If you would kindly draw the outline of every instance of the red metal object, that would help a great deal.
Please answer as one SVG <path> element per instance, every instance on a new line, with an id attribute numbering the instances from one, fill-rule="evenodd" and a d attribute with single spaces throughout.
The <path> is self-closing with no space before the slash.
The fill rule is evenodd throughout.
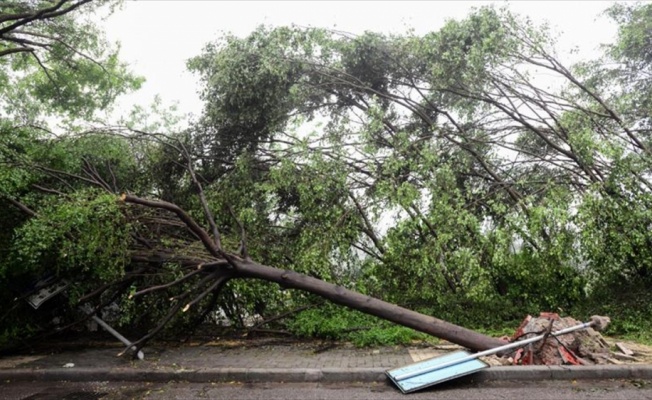
<path id="1" fill-rule="evenodd" d="M 564 364 L 578 365 L 582 365 L 580 361 L 578 356 L 571 350 L 570 350 L 565 347 L 560 344 L 557 348 L 560 356 Z M 556 313 L 546 312 L 541 312 L 540 315 L 541 318 L 545 318 L 552 321 L 560 320 L 560 316 Z"/>
<path id="2" fill-rule="evenodd" d="M 579 361 L 577 356 L 570 350 L 569 350 L 562 346 L 559 346 L 558 349 L 561 357 L 564 362 L 568 364 L 577 365 L 582 365 Z"/>
<path id="3" fill-rule="evenodd" d="M 527 315 L 526 317 L 520 325 L 515 332 L 512 337 L 512 341 L 515 340 L 524 334 L 523 330 L 526 325 L 531 321 L 532 317 L 531 315 Z"/>
<path id="4" fill-rule="evenodd" d="M 534 360 L 532 350 L 529 345 L 527 348 L 522 348 L 518 349 L 514 358 L 513 365 L 532 365 Z"/>
<path id="5" fill-rule="evenodd" d="M 513 365 L 527 365 L 531 364 L 532 358 L 531 349 L 530 351 L 529 347 L 527 353 L 524 348 L 519 348 L 515 353 L 513 360 Z M 515 332 L 512 336 L 511 341 L 515 341 L 526 333 L 523 330 L 532 319 L 532 315 L 527 315 Z"/>
<path id="6" fill-rule="evenodd" d="M 515 352 L 513 359 L 513 365 L 534 365 L 538 359 L 538 363 L 542 362 L 539 357 L 535 357 L 535 355 L 531 344 L 526 347 L 519 349 Z M 575 355 L 564 348 L 560 346 L 560 356 L 565 363 L 577 365 L 580 364 Z M 512 336 L 511 341 L 515 341 L 516 340 L 525 334 L 524 329 L 532 319 L 532 315 L 527 315 L 523 321 Z M 544 318 L 553 321 L 559 320 L 560 316 L 556 313 L 550 312 L 540 312 L 540 318 Z"/>
<path id="7" fill-rule="evenodd" d="M 555 321 L 560 319 L 560 317 L 557 313 L 547 312 L 540 312 L 540 318 L 543 318 Z"/>
<path id="8" fill-rule="evenodd" d="M 516 350 L 514 355 L 512 364 L 515 365 L 519 365 L 519 362 L 521 359 L 523 351 L 522 347 L 521 349 Z"/>

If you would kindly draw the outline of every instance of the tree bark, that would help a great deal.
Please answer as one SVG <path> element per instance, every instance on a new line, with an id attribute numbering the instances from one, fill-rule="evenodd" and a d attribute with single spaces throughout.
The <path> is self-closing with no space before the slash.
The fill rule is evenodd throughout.
<path id="1" fill-rule="evenodd" d="M 283 287 L 303 290 L 320 296 L 334 303 L 348 307 L 434 336 L 460 345 L 479 352 L 506 344 L 499 340 L 436 318 L 429 316 L 368 296 L 347 289 L 297 272 L 270 267 L 250 261 L 237 261 L 237 276 L 244 278 L 253 278 L 277 283 Z"/>

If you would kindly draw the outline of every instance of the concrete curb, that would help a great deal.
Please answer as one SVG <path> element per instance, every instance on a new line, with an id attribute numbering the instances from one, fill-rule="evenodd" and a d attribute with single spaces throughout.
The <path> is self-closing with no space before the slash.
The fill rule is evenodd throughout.
<path id="1" fill-rule="evenodd" d="M 99 381 L 148 381 L 155 382 L 184 381 L 200 383 L 205 382 L 227 382 L 231 381 L 248 382 L 383 382 L 387 381 L 384 368 L 266 368 L 215 368 L 168 370 L 157 370 L 91 368 L 76 367 L 74 368 L 18 369 L 0 370 L 0 381 L 71 381 L 76 382 Z M 513 381 L 556 380 L 642 379 L 652 381 L 652 365 L 601 365 L 572 367 L 560 366 L 538 366 L 520 367 L 498 366 L 480 371 L 472 375 L 472 379 L 477 382 L 506 380 Z"/>

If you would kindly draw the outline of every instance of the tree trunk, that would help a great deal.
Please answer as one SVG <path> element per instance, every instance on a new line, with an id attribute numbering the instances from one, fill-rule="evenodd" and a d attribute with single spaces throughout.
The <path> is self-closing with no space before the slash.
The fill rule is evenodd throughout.
<path id="1" fill-rule="evenodd" d="M 344 288 L 297 272 L 279 269 L 263 265 L 250 261 L 238 261 L 236 276 L 244 278 L 253 278 L 277 283 L 283 287 L 303 290 L 320 296 L 335 303 L 411 328 L 460 345 L 476 351 L 480 351 L 504 345 L 502 341 L 447 322 L 433 317 L 418 313 L 384 301 L 355 292 Z"/>

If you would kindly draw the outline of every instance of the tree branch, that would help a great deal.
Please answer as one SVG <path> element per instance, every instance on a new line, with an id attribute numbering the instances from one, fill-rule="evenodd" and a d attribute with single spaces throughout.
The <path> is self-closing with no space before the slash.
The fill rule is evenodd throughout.
<path id="1" fill-rule="evenodd" d="M 192 163 L 192 158 L 183 143 L 179 142 L 180 145 L 183 150 L 183 154 L 187 161 L 187 169 L 198 191 L 200 202 L 206 218 L 212 231 L 214 239 L 214 245 L 217 250 L 222 250 L 220 234 L 209 206 L 204 193 L 203 188 L 196 175 Z"/>
<path id="2" fill-rule="evenodd" d="M 221 258 L 222 254 L 215 246 L 213 242 L 205 230 L 199 226 L 195 220 L 191 217 L 182 209 L 175 204 L 163 201 L 146 199 L 124 193 L 120 198 L 121 201 L 128 203 L 143 205 L 149 207 L 167 210 L 177 215 L 186 225 L 201 241 L 208 252 L 214 257 Z"/>
<path id="3" fill-rule="evenodd" d="M 225 273 L 218 277 L 217 277 L 216 281 L 194 299 L 190 302 L 186 304 L 182 310 L 182 312 L 186 312 L 191 307 L 203 299 L 205 296 L 214 291 L 219 287 L 223 286 L 230 278 L 229 273 Z"/>
<path id="4" fill-rule="evenodd" d="M 22 52 L 34 52 L 35 50 L 34 48 L 28 47 L 18 47 L 16 48 L 11 48 L 0 51 L 0 57 L 2 57 L 11 54 Z"/>
<path id="5" fill-rule="evenodd" d="M 172 282 L 167 283 L 167 284 L 152 286 L 129 295 L 129 299 L 155 291 L 160 290 L 171 287 L 185 281 L 190 278 L 199 273 L 203 272 L 205 271 L 197 269 L 191 272 Z"/>
<path id="6" fill-rule="evenodd" d="M 1 195 L 14 206 L 20 210 L 24 213 L 31 217 L 33 217 L 37 216 L 37 213 L 25 205 L 18 201 L 6 195 Z"/>
<path id="7" fill-rule="evenodd" d="M 0 23 L 15 20 L 16 22 L 0 29 L 0 36 L 1 36 L 19 27 L 30 23 L 36 20 L 44 20 L 49 19 L 66 14 L 78 8 L 83 5 L 92 1 L 93 0 L 82 0 L 66 8 L 60 9 L 70 0 L 61 0 L 51 7 L 45 8 L 32 13 L 27 13 L 8 15 L 0 15 Z"/>

